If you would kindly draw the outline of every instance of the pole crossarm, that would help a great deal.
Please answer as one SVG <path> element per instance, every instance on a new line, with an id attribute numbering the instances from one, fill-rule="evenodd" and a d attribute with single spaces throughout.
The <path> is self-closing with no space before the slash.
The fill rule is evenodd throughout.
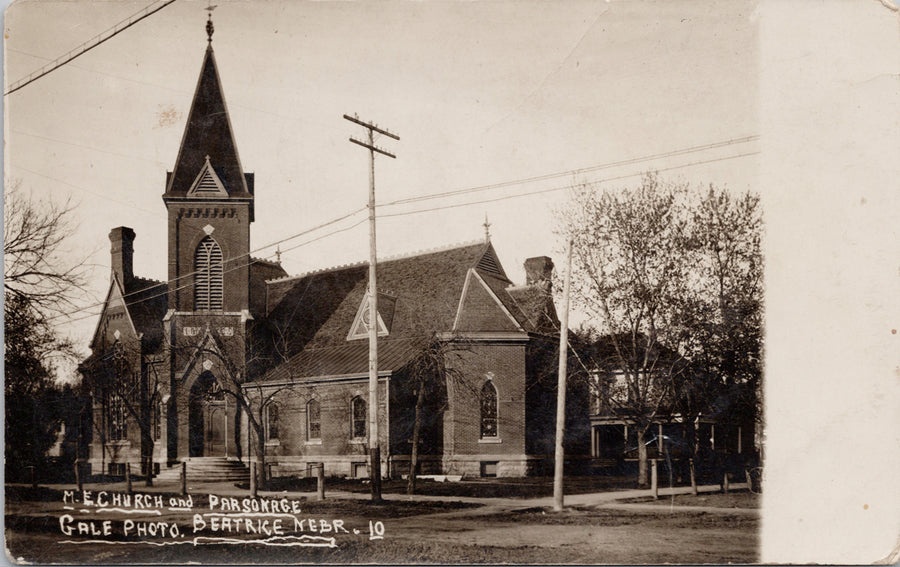
<path id="1" fill-rule="evenodd" d="M 360 141 L 350 137 L 349 141 L 368 149 L 379 153 L 392 158 L 396 158 L 396 155 L 389 152 L 376 146 Z"/>
<path id="2" fill-rule="evenodd" d="M 366 128 L 387 136 L 392 138 L 398 141 L 400 140 L 399 136 L 379 127 L 372 123 L 368 123 L 361 120 L 356 115 L 352 116 L 352 117 L 344 113 L 343 118 L 349 121 L 357 124 Z"/>

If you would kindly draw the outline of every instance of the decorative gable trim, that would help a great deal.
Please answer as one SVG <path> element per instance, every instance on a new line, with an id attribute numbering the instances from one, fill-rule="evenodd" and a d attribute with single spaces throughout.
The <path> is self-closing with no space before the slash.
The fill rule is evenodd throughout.
<path id="1" fill-rule="evenodd" d="M 367 292 L 361 303 L 347 337 L 347 341 L 368 338 L 369 334 L 368 325 L 365 318 L 369 315 L 369 295 Z M 389 335 L 388 328 L 382 316 L 380 308 L 377 313 L 377 336 L 385 336 Z M 378 305 L 381 305 L 380 296 Z"/>
<path id="2" fill-rule="evenodd" d="M 453 325 L 453 331 L 457 331 L 462 314 L 466 298 L 469 290 L 470 283 L 474 278 L 482 286 L 497 305 L 513 324 L 518 331 L 524 332 L 524 330 L 519 322 L 511 313 L 478 273 L 475 268 L 470 268 L 466 279 L 458 306 L 456 316 Z"/>
<path id="3" fill-rule="evenodd" d="M 209 154 L 205 158 L 205 163 L 201 170 L 195 179 L 187 193 L 187 197 L 220 198 L 227 198 L 228 194 L 222 182 L 211 165 Z"/>

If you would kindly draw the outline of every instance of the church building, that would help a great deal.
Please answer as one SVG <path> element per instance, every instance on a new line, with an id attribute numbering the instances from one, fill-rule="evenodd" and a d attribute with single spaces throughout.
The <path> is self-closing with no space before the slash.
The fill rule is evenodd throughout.
<path id="1" fill-rule="evenodd" d="M 507 276 L 490 239 L 378 260 L 377 322 L 368 320 L 368 262 L 289 276 L 279 263 L 250 257 L 250 232 L 256 195 L 254 174 L 243 170 L 212 47 L 212 27 L 208 24 L 209 41 L 176 161 L 166 176 L 163 199 L 168 215 L 168 280 L 160 283 L 133 274 L 135 232 L 126 226 L 111 229 L 111 276 L 108 294 L 90 345 L 93 353 L 80 367 L 94 400 L 89 460 L 93 473 L 123 474 L 125 469 L 176 476 L 183 461 L 195 477 L 245 478 L 250 461 L 265 462 L 269 475 L 300 475 L 323 463 L 326 475 L 367 477 L 368 326 L 377 325 L 379 358 L 378 427 L 383 472 L 391 476 L 408 473 L 413 437 L 417 438 L 421 474 L 516 476 L 553 470 L 558 322 L 551 296 L 552 261 L 544 255 L 526 260 L 527 282 L 516 286 Z M 589 452 L 587 414 L 583 423 L 570 422 L 571 453 Z"/>

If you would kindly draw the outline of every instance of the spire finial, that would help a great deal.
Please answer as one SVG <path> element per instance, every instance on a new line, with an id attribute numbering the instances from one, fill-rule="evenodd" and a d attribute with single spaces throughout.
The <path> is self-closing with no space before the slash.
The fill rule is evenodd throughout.
<path id="1" fill-rule="evenodd" d="M 208 20 L 206 24 L 206 30 L 208 37 L 208 42 L 211 43 L 214 31 L 214 27 L 211 16 L 212 16 L 212 11 L 218 6 L 212 5 L 210 1 L 206 10 L 208 11 Z"/>
<path id="2" fill-rule="evenodd" d="M 488 220 L 488 217 L 486 212 L 485 214 L 485 221 L 483 225 L 485 229 L 485 242 L 489 243 L 490 241 L 490 228 L 491 224 Z"/>
<path id="3" fill-rule="evenodd" d="M 276 256 L 276 262 L 280 264 L 281 262 L 281 256 L 282 252 L 280 250 L 280 246 L 279 244 L 276 248 L 275 254 Z"/>

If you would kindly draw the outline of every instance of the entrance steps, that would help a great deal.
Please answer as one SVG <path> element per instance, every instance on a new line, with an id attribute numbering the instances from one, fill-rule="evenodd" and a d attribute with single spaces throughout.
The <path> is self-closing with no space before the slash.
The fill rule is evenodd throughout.
<path id="1" fill-rule="evenodd" d="M 219 482 L 223 481 L 232 482 L 249 482 L 250 468 L 239 461 L 224 457 L 194 457 L 186 460 L 187 467 L 187 480 L 194 482 Z M 176 481 L 181 479 L 181 463 L 177 463 L 167 468 L 163 468 L 156 478 L 161 481 Z"/>

